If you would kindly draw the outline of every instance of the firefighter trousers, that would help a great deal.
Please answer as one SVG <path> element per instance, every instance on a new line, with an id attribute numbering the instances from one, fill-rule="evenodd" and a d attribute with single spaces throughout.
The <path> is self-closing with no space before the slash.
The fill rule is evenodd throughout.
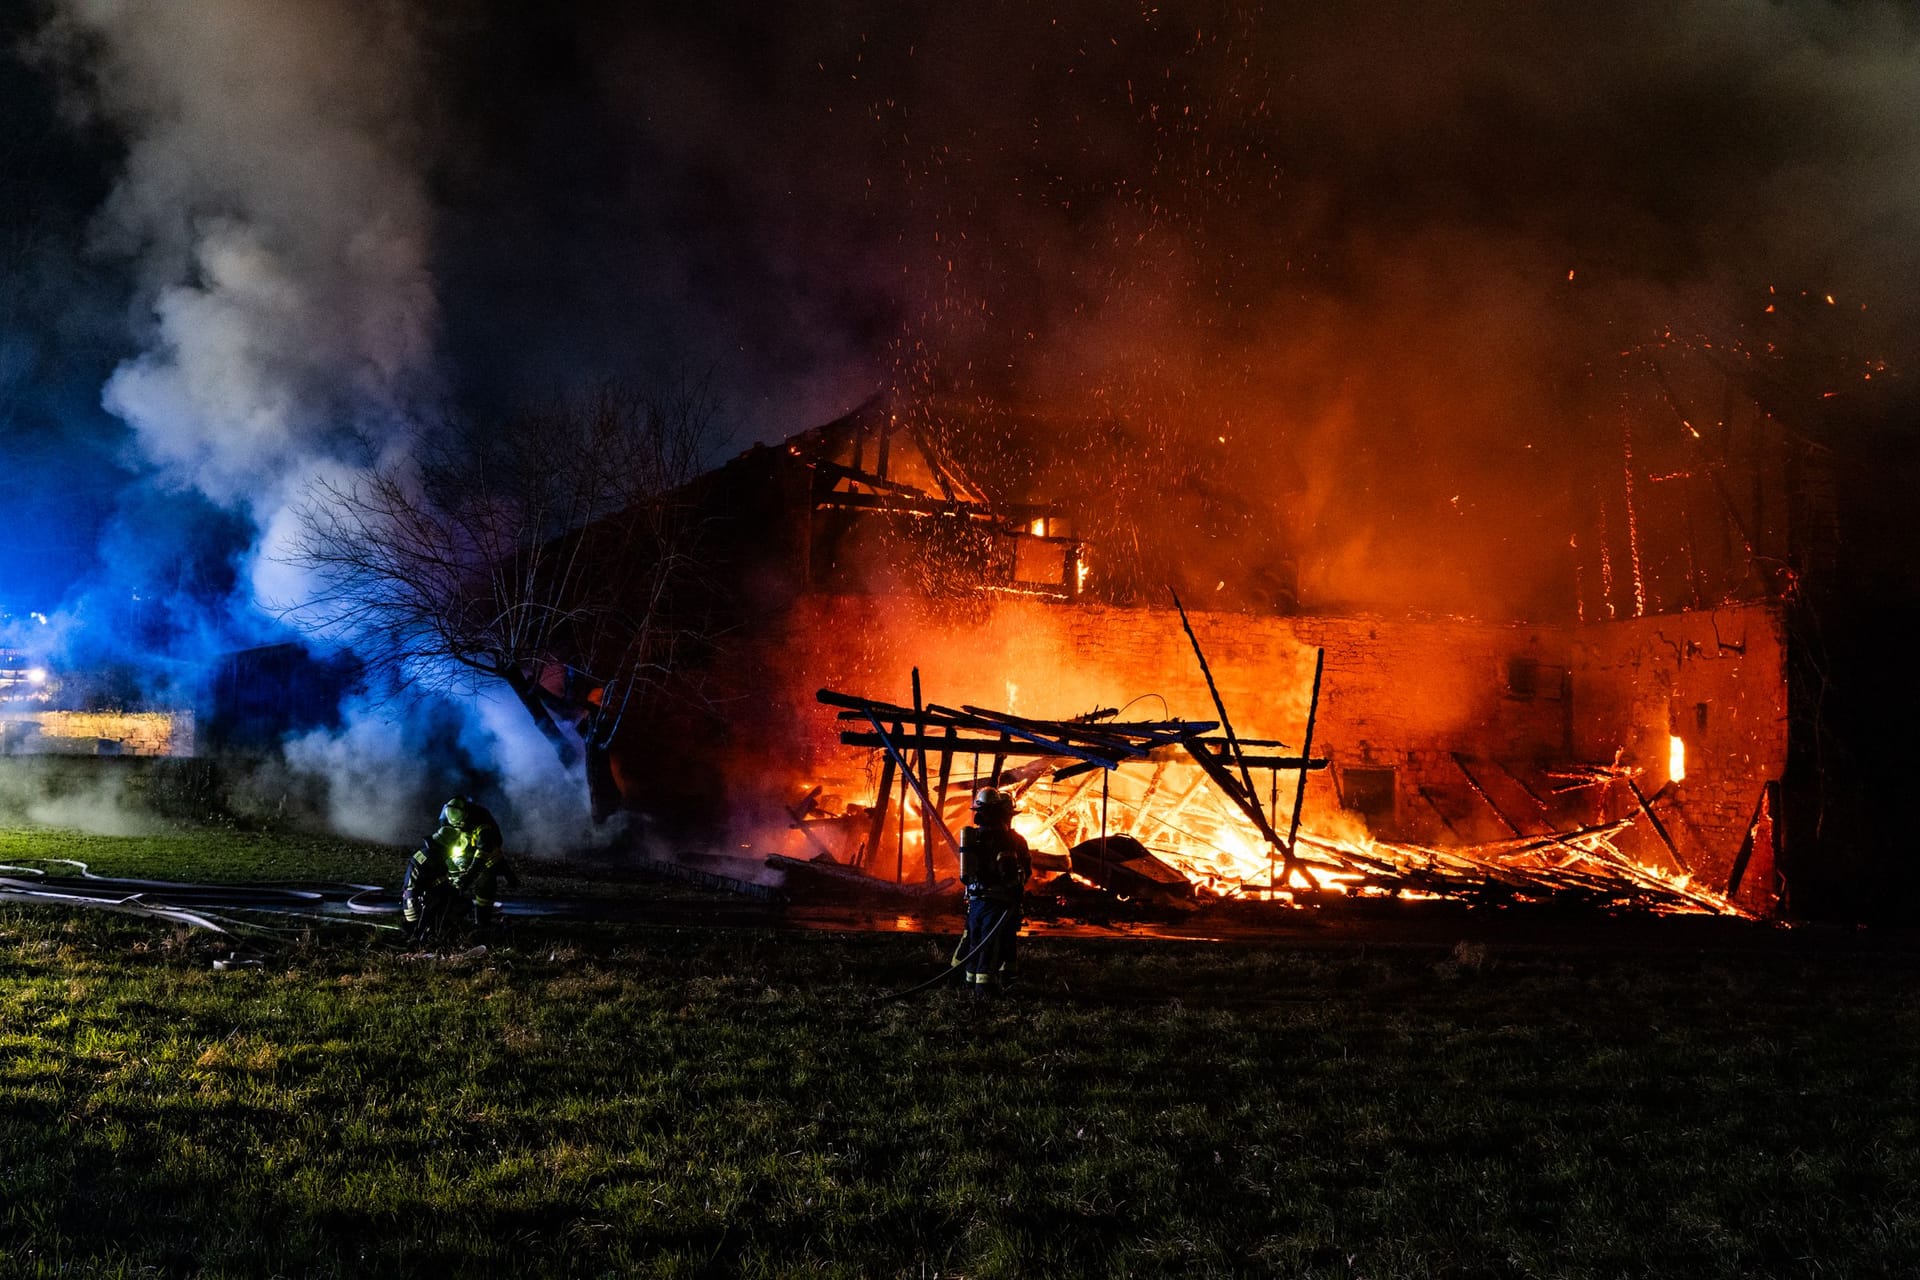
<path id="1" fill-rule="evenodd" d="M 968 901 L 966 945 L 970 953 L 965 966 L 965 981 L 972 986 L 993 986 L 1003 983 L 1012 973 L 1021 914 L 1017 903 L 995 902 L 982 897 Z"/>

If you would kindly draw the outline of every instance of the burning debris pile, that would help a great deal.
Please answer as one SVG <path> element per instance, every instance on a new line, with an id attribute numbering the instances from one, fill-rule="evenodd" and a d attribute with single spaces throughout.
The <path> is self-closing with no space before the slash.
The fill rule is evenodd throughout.
<path id="1" fill-rule="evenodd" d="M 1009 787 L 1021 808 L 1015 825 L 1033 847 L 1036 871 L 1064 894 L 1097 890 L 1131 899 L 1163 902 L 1240 900 L 1302 904 L 1332 895 L 1568 904 L 1669 913 L 1746 914 L 1726 896 L 1697 886 L 1655 811 L 1664 793 L 1645 794 L 1630 767 L 1590 766 L 1550 774 L 1556 797 L 1571 797 L 1598 816 L 1632 796 L 1630 815 L 1556 826 L 1547 816 L 1570 811 L 1541 802 L 1537 830 L 1527 831 L 1476 781 L 1473 786 L 1513 835 L 1507 840 L 1442 846 L 1376 840 L 1349 814 L 1310 824 L 1303 821 L 1306 774 L 1327 769 L 1331 760 L 1311 754 L 1320 678 L 1317 672 L 1301 745 L 1238 736 L 1214 687 L 1217 720 L 1125 720 L 1112 708 L 1058 721 L 970 705 L 923 704 L 916 684 L 913 707 L 822 688 L 816 696 L 843 720 L 842 744 L 880 751 L 881 773 L 872 803 L 823 814 L 811 794 L 795 821 L 825 863 L 843 863 L 876 879 L 934 885 L 957 864 L 956 836 L 975 786 Z M 1643 820 L 1659 837 L 1670 864 L 1650 866 L 1622 849 L 1621 836 Z M 1455 757 L 1463 776 L 1476 779 L 1476 761 Z"/>

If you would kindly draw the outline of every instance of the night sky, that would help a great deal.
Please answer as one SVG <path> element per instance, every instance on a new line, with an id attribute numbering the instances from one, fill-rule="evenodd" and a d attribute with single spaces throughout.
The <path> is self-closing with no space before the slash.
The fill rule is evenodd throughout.
<path id="1" fill-rule="evenodd" d="M 881 390 L 922 403 L 1001 406 L 1073 426 L 1044 441 L 1008 434 L 958 444 L 1016 474 L 1009 488 L 1098 491 L 1180 512 L 1176 540 L 1222 509 L 1280 525 L 1299 552 L 1302 595 L 1330 604 L 1545 615 L 1569 608 L 1567 542 L 1593 525 L 1597 477 L 1619 471 L 1623 419 L 1643 450 L 1689 450 L 1679 419 L 1715 427 L 1755 402 L 1825 446 L 1905 431 L 1920 214 L 1920 47 L 1911 10 L 1889 4 L 1325 5 L 516 4 L 229 0 L 160 5 L 67 0 L 8 7 L 0 68 L 0 609 L 51 611 L 94 641 L 184 656 L 272 635 L 248 600 L 277 575 L 255 550 L 317 471 L 403 452 L 423 422 L 475 423 L 596 383 L 711 370 L 739 445 L 813 426 Z"/>

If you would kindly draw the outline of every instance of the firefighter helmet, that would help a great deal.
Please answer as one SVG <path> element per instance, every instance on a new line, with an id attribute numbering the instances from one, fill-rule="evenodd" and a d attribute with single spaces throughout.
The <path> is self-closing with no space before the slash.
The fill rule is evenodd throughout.
<path id="1" fill-rule="evenodd" d="M 998 812 L 1011 813 L 1013 806 L 1012 796 L 998 789 L 990 786 L 980 788 L 975 794 L 972 801 L 972 810 L 977 814 L 988 814 Z"/>
<path id="2" fill-rule="evenodd" d="M 447 801 L 440 813 L 439 820 L 442 825 L 465 829 L 469 824 L 469 815 L 471 810 L 476 807 L 475 802 L 471 796 L 456 796 Z"/>

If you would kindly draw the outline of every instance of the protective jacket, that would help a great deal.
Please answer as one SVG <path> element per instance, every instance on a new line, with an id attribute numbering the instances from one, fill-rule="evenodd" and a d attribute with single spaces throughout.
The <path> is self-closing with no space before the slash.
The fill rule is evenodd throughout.
<path id="1" fill-rule="evenodd" d="M 455 895 L 470 900 L 475 924 L 490 923 L 494 895 L 501 877 L 516 886 L 519 881 L 504 853 L 502 832 L 490 812 L 476 804 L 451 803 L 442 811 L 440 825 L 412 856 L 406 865 L 402 887 L 403 915 L 409 924 L 418 924 L 427 913 L 429 903 L 434 897 Z"/>
<path id="2" fill-rule="evenodd" d="M 1029 846 L 1023 837 L 1009 826 L 970 825 L 961 832 L 961 876 L 969 901 L 980 899 L 1000 905 L 1018 904 L 1032 868 Z"/>

